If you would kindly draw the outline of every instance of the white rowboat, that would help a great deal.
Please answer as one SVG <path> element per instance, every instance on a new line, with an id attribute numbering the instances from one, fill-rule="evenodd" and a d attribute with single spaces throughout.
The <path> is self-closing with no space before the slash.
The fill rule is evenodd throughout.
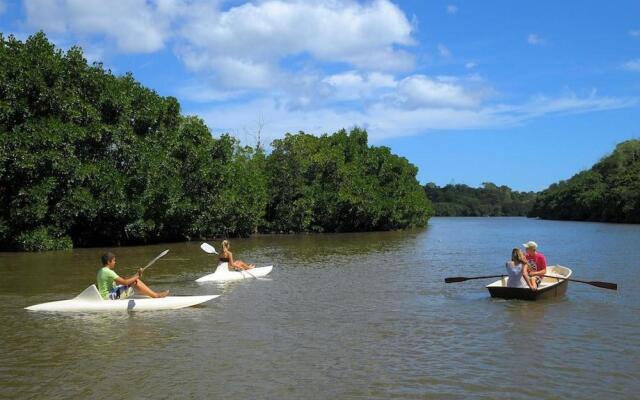
<path id="1" fill-rule="evenodd" d="M 547 272 L 541 282 L 537 290 L 532 290 L 528 287 L 524 288 L 508 287 L 508 277 L 504 277 L 486 286 L 490 293 L 491 297 L 507 299 L 535 300 L 563 296 L 567 289 L 572 270 L 566 267 L 558 265 L 547 266 Z"/>
<path id="2" fill-rule="evenodd" d="M 89 287 L 73 299 L 44 303 L 26 307 L 27 310 L 34 311 L 75 312 L 107 312 L 116 311 L 120 312 L 129 311 L 168 310 L 184 308 L 200 304 L 220 296 L 218 295 L 186 296 L 169 296 L 162 298 L 137 297 L 115 300 L 103 300 L 94 284 Z"/>
<path id="3" fill-rule="evenodd" d="M 229 271 L 227 262 L 223 262 L 217 267 L 215 272 L 197 279 L 196 282 L 222 282 L 257 278 L 265 276 L 271 272 L 273 266 L 259 267 L 247 270 L 239 271 Z"/>

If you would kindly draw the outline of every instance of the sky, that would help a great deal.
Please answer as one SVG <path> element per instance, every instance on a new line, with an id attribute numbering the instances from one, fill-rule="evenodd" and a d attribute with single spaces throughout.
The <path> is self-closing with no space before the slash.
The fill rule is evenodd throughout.
<path id="1" fill-rule="evenodd" d="M 614 150 L 616 143 L 640 137 L 640 1 L 561 1 L 541 0 L 443 1 L 267 0 L 261 1 L 175 0 L 0 0 L 0 32 L 24 40 L 41 29 L 63 51 L 78 44 L 89 62 L 100 62 L 118 76 L 130 71 L 138 81 L 163 96 L 175 96 L 181 104 L 183 114 L 198 115 L 209 126 L 214 137 L 228 132 L 250 146 L 256 143 L 259 131 L 262 144 L 298 131 L 319 135 L 357 126 L 367 129 L 371 146 L 386 146 L 418 167 L 419 183 L 480 185 L 486 181 L 524 191 L 537 191 L 586 169 Z"/>

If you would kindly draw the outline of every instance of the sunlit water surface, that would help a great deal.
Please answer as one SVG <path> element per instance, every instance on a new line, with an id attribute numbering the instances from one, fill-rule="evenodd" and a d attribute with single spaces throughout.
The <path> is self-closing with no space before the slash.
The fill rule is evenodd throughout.
<path id="1" fill-rule="evenodd" d="M 640 391 L 640 226 L 542 221 L 519 218 L 432 218 L 427 229 L 414 231 L 354 234 L 266 236 L 232 240 L 234 254 L 241 259 L 275 267 L 269 278 L 224 284 L 196 284 L 194 280 L 213 271 L 215 259 L 200 250 L 197 242 L 114 249 L 118 258 L 117 272 L 126 276 L 168 247 L 172 251 L 146 271 L 145 281 L 156 290 L 170 289 L 176 295 L 218 294 L 222 296 L 199 307 L 173 311 L 85 314 L 30 313 L 22 308 L 37 303 L 72 298 L 94 281 L 103 248 L 33 254 L 0 253 L 0 398 L 230 398 L 301 399 L 370 398 L 386 399 L 463 398 L 545 399 L 584 398 L 638 399 Z M 512 247 L 529 240 L 536 240 L 551 265 L 557 263 L 573 268 L 575 279 L 619 282 L 618 292 L 570 282 L 566 297 L 538 302 L 492 300 L 484 287 L 491 279 L 444 285 L 444 277 L 501 274 Z"/>

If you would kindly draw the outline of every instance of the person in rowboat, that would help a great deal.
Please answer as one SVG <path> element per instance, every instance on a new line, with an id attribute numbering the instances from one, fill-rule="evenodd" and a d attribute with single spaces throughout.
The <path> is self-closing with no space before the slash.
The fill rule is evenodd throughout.
<path id="1" fill-rule="evenodd" d="M 545 256 L 541 253 L 537 251 L 538 246 L 536 242 L 532 241 L 528 241 L 527 243 L 523 244 L 523 246 L 526 250 L 526 258 L 529 266 L 528 271 L 529 276 L 535 281 L 537 287 L 539 286 L 544 276 L 547 272 L 547 265 Z"/>
<path id="2" fill-rule="evenodd" d="M 517 248 L 512 249 L 511 261 L 507 261 L 506 266 L 508 276 L 507 287 L 526 288 L 530 288 L 536 291 L 537 286 L 534 280 L 528 275 L 528 265 L 527 260 L 523 252 Z"/>
<path id="3" fill-rule="evenodd" d="M 235 260 L 230 250 L 230 242 L 227 240 L 222 240 L 222 251 L 219 257 L 219 262 L 227 262 L 230 270 L 246 270 L 254 268 L 256 266 L 253 264 L 248 264 L 240 260 Z"/>
<path id="4" fill-rule="evenodd" d="M 102 257 L 103 268 L 99 270 L 96 278 L 98 291 L 103 299 L 108 300 L 122 299 L 127 298 L 133 295 L 134 291 L 146 296 L 154 298 L 166 297 L 170 291 L 156 292 L 151 289 L 140 279 L 144 270 L 140 267 L 136 274 L 128 278 L 121 278 L 114 270 L 116 263 L 115 253 L 107 252 Z"/>

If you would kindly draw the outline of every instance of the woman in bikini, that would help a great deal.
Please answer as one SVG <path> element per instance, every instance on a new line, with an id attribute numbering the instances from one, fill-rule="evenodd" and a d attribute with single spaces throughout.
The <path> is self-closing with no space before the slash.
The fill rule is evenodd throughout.
<path id="1" fill-rule="evenodd" d="M 230 242 L 227 240 L 223 240 L 222 245 L 222 251 L 219 257 L 220 262 L 227 262 L 230 270 L 246 270 L 254 268 L 256 266 L 253 264 L 248 264 L 240 260 L 235 260 L 230 250 Z"/>

